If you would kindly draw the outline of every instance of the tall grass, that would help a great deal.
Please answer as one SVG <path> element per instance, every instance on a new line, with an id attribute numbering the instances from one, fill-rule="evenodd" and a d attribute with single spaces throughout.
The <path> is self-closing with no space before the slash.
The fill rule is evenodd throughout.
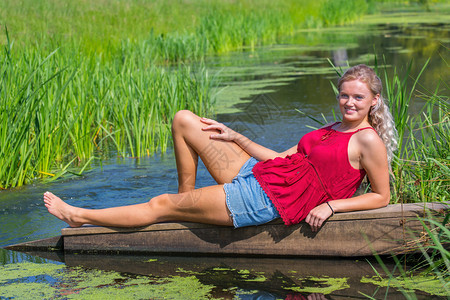
<path id="1" fill-rule="evenodd" d="M 446 82 L 438 82 L 435 91 L 419 91 L 420 85 L 420 76 L 426 68 L 428 61 L 415 78 L 410 78 L 411 63 L 401 76 L 396 68 L 390 77 L 385 67 L 384 72 L 386 92 L 399 135 L 399 149 L 393 163 L 392 169 L 394 177 L 391 203 L 422 202 L 448 202 L 450 198 L 449 180 L 450 168 L 450 125 L 449 100 L 447 96 L 440 95 L 440 84 L 448 91 L 448 86 Z M 450 232 L 448 228 L 450 216 L 449 211 L 436 217 L 432 215 L 421 220 L 423 227 L 423 232 L 408 232 L 418 239 L 418 247 L 422 253 L 418 263 L 409 271 L 405 271 L 399 258 L 394 257 L 397 263 L 395 268 L 400 272 L 400 276 L 394 276 L 390 270 L 385 269 L 388 278 L 379 277 L 377 281 L 382 286 L 398 288 L 407 299 L 416 299 L 413 289 L 422 289 L 431 294 L 443 296 L 448 296 L 450 291 L 449 281 L 450 271 L 450 253 L 447 248 L 450 241 Z M 412 101 L 419 99 L 424 102 L 424 107 L 417 113 L 410 112 Z M 382 266 L 382 260 L 378 258 Z"/>
<path id="2" fill-rule="evenodd" d="M 416 291 L 420 291 L 425 292 L 434 296 L 448 297 L 450 293 L 450 252 L 447 247 L 450 243 L 450 231 L 448 227 L 450 218 L 450 214 L 447 214 L 438 219 L 432 215 L 420 219 L 424 230 L 420 233 L 414 232 L 408 232 L 416 241 L 414 246 L 414 250 L 419 250 L 419 257 L 417 254 L 402 256 L 404 257 L 392 256 L 396 266 L 392 269 L 388 268 L 381 257 L 375 254 L 377 261 L 384 271 L 384 275 L 373 268 L 376 276 L 369 278 L 363 278 L 362 282 L 369 282 L 376 285 L 386 287 L 386 291 L 384 295 L 377 295 L 378 288 L 373 295 L 364 295 L 371 299 L 389 299 L 389 290 L 392 288 L 398 289 L 406 299 L 417 299 Z"/>
<path id="3" fill-rule="evenodd" d="M 324 6 L 321 12 L 321 19 L 325 25 L 336 24 L 340 25 L 345 24 L 354 20 L 355 16 L 360 16 L 365 15 L 368 9 L 368 3 L 364 0 L 356 0 L 352 1 L 340 0 L 333 0 L 331 1 L 325 1 Z"/>
<path id="4" fill-rule="evenodd" d="M 394 177 L 392 202 L 415 202 L 450 201 L 450 181 L 449 177 L 450 171 L 450 125 L 449 100 L 447 96 L 439 95 L 439 83 L 434 92 L 419 92 L 416 88 L 420 80 L 420 76 L 426 67 L 426 63 L 419 74 L 413 81 L 410 88 L 407 83 L 410 78 L 410 65 L 404 75 L 400 76 L 395 68 L 390 81 L 385 68 L 385 87 L 399 135 L 399 150 L 393 162 L 393 171 Z M 411 102 L 415 98 L 422 99 L 425 104 L 418 114 L 411 114 L 409 110 Z M 443 81 L 441 84 L 446 85 Z"/>
<path id="5" fill-rule="evenodd" d="M 348 23 L 360 18 L 366 13 L 365 0 L 359 0 L 355 2 L 341 1 L 336 5 L 334 0 L 310 0 L 298 2 L 293 0 L 274 1 L 264 0 L 248 0 L 235 2 L 202 0 L 198 1 L 154 1 L 134 0 L 130 1 L 116 0 L 112 1 L 28 0 L 5 0 L 0 3 L 0 23 L 8 25 L 19 47 L 28 47 L 32 42 L 51 50 L 59 47 L 63 49 L 79 45 L 82 51 L 90 55 L 94 53 L 102 55 L 103 59 L 113 59 L 125 49 L 143 50 L 158 63 L 188 62 L 213 54 L 242 49 L 253 49 L 258 46 L 278 43 L 301 28 Z"/>
<path id="6" fill-rule="evenodd" d="M 0 59 L 0 91 L 2 99 L 0 105 L 0 187 L 4 188 L 21 185 L 40 177 L 53 176 L 66 172 L 71 165 L 82 166 L 91 160 L 95 155 L 99 156 L 113 151 L 122 156 L 138 157 L 151 154 L 159 149 L 165 152 L 170 139 L 170 126 L 174 113 L 181 109 L 190 109 L 201 115 L 207 115 L 211 113 L 213 105 L 212 88 L 213 80 L 204 69 L 180 65 L 169 69 L 147 64 L 145 59 L 140 60 L 132 56 L 122 62 L 100 63 L 100 59 L 85 58 L 76 51 L 71 56 L 63 56 L 56 50 L 46 57 L 41 56 L 39 51 L 21 50 L 15 51 L 9 42 Z"/>

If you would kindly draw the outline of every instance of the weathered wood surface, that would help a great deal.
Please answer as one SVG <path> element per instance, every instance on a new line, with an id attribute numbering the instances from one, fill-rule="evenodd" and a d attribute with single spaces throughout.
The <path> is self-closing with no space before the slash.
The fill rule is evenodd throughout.
<path id="1" fill-rule="evenodd" d="M 140 228 L 113 228 L 107 227 L 85 226 L 78 228 L 65 228 L 61 231 L 64 242 L 64 251 L 69 252 L 91 251 L 121 253 L 149 253 L 239 255 L 300 256 L 367 256 L 376 253 L 380 254 L 401 253 L 410 248 L 422 231 L 422 226 L 417 217 L 422 216 L 426 213 L 422 204 L 397 204 L 374 210 L 335 214 L 326 223 L 318 233 L 311 232 L 309 225 L 303 222 L 292 226 L 286 226 L 279 220 L 263 225 L 235 229 L 231 227 L 192 223 L 166 223 L 156 224 Z M 448 210 L 448 205 L 440 203 L 428 203 L 427 208 L 435 214 L 444 214 L 444 210 Z"/>

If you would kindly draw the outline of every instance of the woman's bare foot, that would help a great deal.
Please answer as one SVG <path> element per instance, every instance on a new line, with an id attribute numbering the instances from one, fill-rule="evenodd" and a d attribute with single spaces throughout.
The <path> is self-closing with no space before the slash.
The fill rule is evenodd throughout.
<path id="1" fill-rule="evenodd" d="M 79 227 L 84 224 L 76 221 L 75 213 L 77 208 L 70 205 L 66 203 L 58 197 L 53 194 L 49 192 L 44 192 L 44 202 L 46 207 L 50 213 L 61 220 L 65 222 L 72 227 Z"/>

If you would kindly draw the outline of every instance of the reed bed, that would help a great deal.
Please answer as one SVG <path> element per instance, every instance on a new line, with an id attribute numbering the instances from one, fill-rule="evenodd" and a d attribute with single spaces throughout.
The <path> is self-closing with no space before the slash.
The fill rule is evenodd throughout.
<path id="1" fill-rule="evenodd" d="M 125 1 L 121 0 L 109 1 L 30 0 L 5 0 L 0 3 L 0 23 L 7 24 L 19 47 L 29 47 L 31 42 L 52 51 L 57 48 L 72 48 L 78 44 L 83 52 L 89 55 L 93 53 L 101 54 L 103 59 L 115 59 L 125 48 L 134 51 L 142 50 L 159 64 L 183 62 L 188 62 L 213 54 L 242 49 L 253 49 L 257 46 L 280 43 L 299 29 L 320 27 L 339 24 L 347 24 L 361 18 L 369 9 L 365 0 L 352 1 L 318 0 L 299 1 L 287 0 L 274 2 L 267 0 L 258 1 L 248 0 L 235 2 L 202 0 L 198 1 L 151 1 L 139 0 Z M 0 36 L 0 41 L 7 39 Z"/>
<path id="2" fill-rule="evenodd" d="M 56 177 L 69 170 L 71 166 L 77 166 L 78 170 L 96 156 L 100 157 L 112 152 L 121 156 L 140 157 L 153 154 L 157 150 L 165 151 L 170 141 L 170 126 L 174 113 L 181 109 L 189 109 L 203 115 L 210 115 L 213 104 L 212 92 L 213 80 L 204 69 L 180 65 L 169 69 L 146 64 L 145 60 L 136 59 L 132 56 L 121 63 L 102 64 L 99 59 L 87 59 L 74 52 L 72 56 L 62 56 L 56 51 L 43 58 L 38 51 L 16 52 L 9 43 L 0 62 L 0 91 L 2 99 L 0 103 L 0 187 L 4 188 L 21 185 L 41 177 Z"/>
<path id="3" fill-rule="evenodd" d="M 417 87 L 422 73 L 426 68 L 427 62 L 419 74 L 413 81 L 410 88 L 407 81 L 410 79 L 410 65 L 401 77 L 395 69 L 391 80 L 385 79 L 385 85 L 388 98 L 391 104 L 391 108 L 399 135 L 399 149 L 393 163 L 393 194 L 391 199 L 392 203 L 450 201 L 450 181 L 449 177 L 450 171 L 450 127 L 449 98 L 439 94 L 441 88 L 448 90 L 448 85 L 444 82 L 438 83 L 435 91 L 419 91 Z M 408 112 L 411 102 L 414 98 L 421 99 L 425 103 L 420 113 L 412 115 Z M 385 78 L 389 78 L 387 74 L 385 69 Z"/>

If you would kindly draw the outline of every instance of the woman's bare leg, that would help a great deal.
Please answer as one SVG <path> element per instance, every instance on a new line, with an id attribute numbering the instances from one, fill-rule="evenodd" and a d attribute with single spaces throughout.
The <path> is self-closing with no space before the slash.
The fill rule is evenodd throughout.
<path id="1" fill-rule="evenodd" d="M 200 117 L 187 110 L 183 110 L 176 113 L 173 121 L 172 130 L 178 175 L 179 187 L 179 193 L 190 191 L 195 188 L 196 175 L 199 155 L 210 173 L 219 185 L 227 182 L 231 182 L 232 178 L 236 176 L 242 166 L 250 157 L 247 153 L 235 143 L 231 142 L 212 140 L 208 137 L 212 134 L 212 131 L 203 131 L 202 128 L 207 126 L 200 121 Z"/>
<path id="2" fill-rule="evenodd" d="M 126 206 L 101 209 L 85 209 L 72 206 L 66 203 L 56 196 L 49 192 L 44 193 L 44 199 L 45 205 L 50 213 L 74 227 L 78 227 L 84 224 L 88 224 L 104 226 L 125 227 L 137 227 L 165 221 L 185 221 L 233 226 L 225 200 L 225 194 L 222 185 L 208 187 L 203 188 L 180 194 L 164 194 L 151 199 L 148 203 Z"/>

